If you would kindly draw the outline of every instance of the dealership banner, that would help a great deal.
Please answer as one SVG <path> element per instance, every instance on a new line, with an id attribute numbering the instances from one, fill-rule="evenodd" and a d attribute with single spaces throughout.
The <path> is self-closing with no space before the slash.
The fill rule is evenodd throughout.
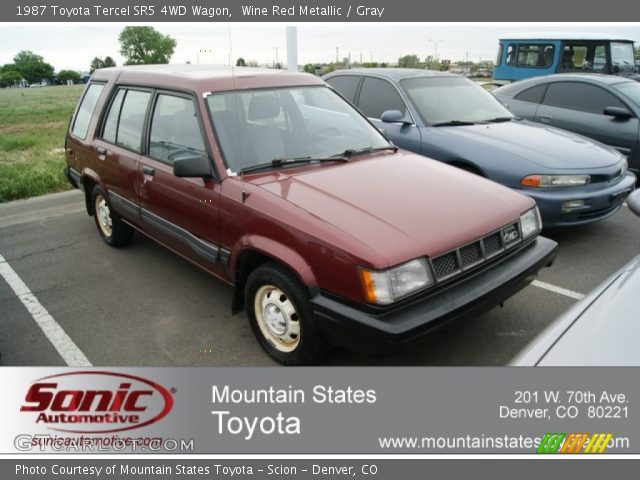
<path id="1" fill-rule="evenodd" d="M 640 454 L 640 371 L 629 368 L 389 368 L 106 368 L 4 368 L 0 372 L 3 395 L 0 401 L 1 420 L 0 453 L 75 454 L 151 453 L 252 454 L 402 454 L 450 453 L 563 455 Z"/>
<path id="2" fill-rule="evenodd" d="M 25 22 L 245 22 L 440 22 L 481 22 L 516 21 L 528 22 L 591 21 L 604 22 L 633 20 L 637 12 L 636 3 L 623 0 L 611 0 L 607 2 L 583 1 L 578 5 L 570 2 L 558 2 L 551 0 L 538 0 L 535 8 L 516 8 L 517 4 L 510 0 L 486 0 L 482 2 L 418 2 L 414 0 L 362 0 L 358 1 L 294 0 L 213 1 L 209 0 L 153 0 L 149 1 L 111 0 L 107 2 L 98 0 L 63 0 L 32 2 L 21 0 L 3 0 L 0 4 L 0 21 Z"/>
<path id="3" fill-rule="evenodd" d="M 423 480 L 427 478 L 516 478 L 521 480 L 548 478 L 601 478 L 610 477 L 612 471 L 628 473 L 631 479 L 637 472 L 637 463 L 626 460 L 601 459 L 596 462 L 579 462 L 572 458 L 547 457 L 542 461 L 527 459 L 516 460 L 446 459 L 340 459 L 269 459 L 265 460 L 245 459 L 238 460 L 164 459 L 110 459 L 42 460 L 0 459 L 0 477 L 4 479 L 46 478 L 126 480 L 133 477 L 141 479 L 162 478 L 198 479 L 205 478 L 250 478 L 254 480 L 293 478 L 300 480 L 332 478 Z M 498 468 L 502 476 L 497 475 Z"/>

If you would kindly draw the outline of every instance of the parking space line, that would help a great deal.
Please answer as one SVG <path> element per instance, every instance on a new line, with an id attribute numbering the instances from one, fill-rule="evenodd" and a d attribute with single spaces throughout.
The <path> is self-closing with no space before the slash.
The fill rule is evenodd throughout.
<path id="1" fill-rule="evenodd" d="M 586 295 L 571 290 L 560 287 L 544 282 L 537 280 L 532 281 L 532 285 L 537 287 L 543 289 L 578 300 L 582 299 Z"/>
<path id="2" fill-rule="evenodd" d="M 39 327 L 69 367 L 90 367 L 92 364 L 59 324 L 54 319 L 4 258 L 1 254 L 0 257 L 0 274 L 23 304 Z"/>

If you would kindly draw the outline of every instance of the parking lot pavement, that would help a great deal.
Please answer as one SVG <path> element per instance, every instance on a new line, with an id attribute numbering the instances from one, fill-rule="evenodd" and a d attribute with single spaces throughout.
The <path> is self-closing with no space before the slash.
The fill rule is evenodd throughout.
<path id="1" fill-rule="evenodd" d="M 29 290 L 39 307 L 19 296 L 4 276 L 0 281 L 0 349 L 3 365 L 64 365 L 74 347 L 93 365 L 125 366 L 254 366 L 275 364 L 260 348 L 254 338 L 244 314 L 230 315 L 231 289 L 142 235 L 137 235 L 131 245 L 123 249 L 108 248 L 100 239 L 93 221 L 85 214 L 82 194 L 74 191 L 0 205 L 0 262 L 7 261 L 3 272 L 10 268 Z M 553 266 L 542 271 L 539 286 L 530 285 L 500 307 L 472 320 L 454 323 L 428 337 L 426 341 L 396 356 L 381 358 L 366 357 L 343 351 L 334 351 L 325 362 L 329 365 L 504 365 L 546 325 L 577 300 L 570 295 L 587 293 L 640 251 L 640 221 L 625 208 L 613 217 L 599 224 L 566 230 L 544 232 L 560 244 L 557 260 Z M 40 323 L 50 320 L 57 326 L 56 334 L 44 333 Z"/>

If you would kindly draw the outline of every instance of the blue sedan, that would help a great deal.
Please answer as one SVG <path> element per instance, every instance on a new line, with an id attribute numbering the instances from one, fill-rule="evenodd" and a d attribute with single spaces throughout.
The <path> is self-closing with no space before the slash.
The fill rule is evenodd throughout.
<path id="1" fill-rule="evenodd" d="M 635 184 L 635 175 L 627 170 L 627 159 L 619 152 L 605 145 L 576 134 L 516 118 L 489 93 L 472 81 L 453 74 L 424 70 L 402 69 L 359 69 L 336 71 L 324 77 L 327 82 L 356 106 L 398 146 L 486 177 L 530 196 L 537 202 L 545 227 L 573 226 L 602 220 L 616 213 Z"/>

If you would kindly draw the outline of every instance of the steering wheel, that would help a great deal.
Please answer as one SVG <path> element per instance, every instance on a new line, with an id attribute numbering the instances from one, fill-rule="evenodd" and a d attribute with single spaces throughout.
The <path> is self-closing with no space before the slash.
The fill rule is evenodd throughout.
<path id="1" fill-rule="evenodd" d="M 326 127 L 317 132 L 313 135 L 314 137 L 327 136 L 338 136 L 343 135 L 341 131 L 334 127 Z"/>

